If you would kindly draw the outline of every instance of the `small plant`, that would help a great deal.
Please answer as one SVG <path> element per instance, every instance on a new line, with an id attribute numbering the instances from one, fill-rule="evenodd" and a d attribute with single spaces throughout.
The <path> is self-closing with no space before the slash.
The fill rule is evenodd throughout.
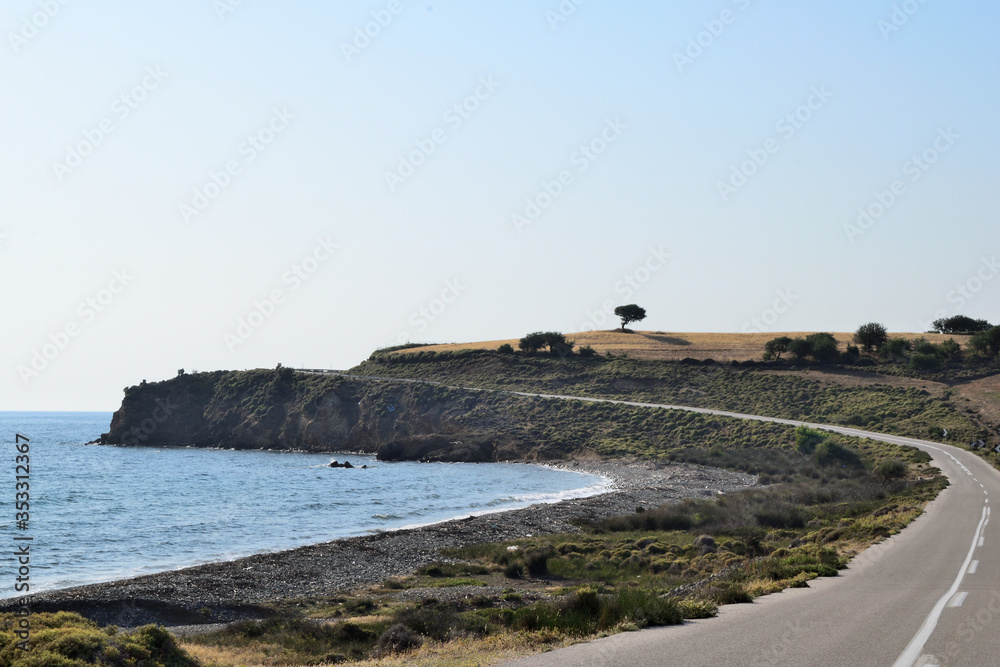
<path id="1" fill-rule="evenodd" d="M 512 346 L 508 343 L 504 343 L 498 347 L 497 352 L 501 354 L 513 354 L 514 350 Z"/>
<path id="2" fill-rule="evenodd" d="M 374 653 L 375 657 L 383 657 L 398 653 L 402 653 L 421 646 L 423 642 L 419 635 L 415 633 L 402 623 L 396 623 L 385 631 L 379 638 L 376 643 Z"/>

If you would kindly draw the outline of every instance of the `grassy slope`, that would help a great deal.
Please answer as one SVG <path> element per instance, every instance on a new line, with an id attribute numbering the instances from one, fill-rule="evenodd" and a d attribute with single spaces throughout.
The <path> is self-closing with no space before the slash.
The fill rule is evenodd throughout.
<path id="1" fill-rule="evenodd" d="M 759 415 L 810 420 L 822 423 L 858 426 L 870 430 L 939 440 L 943 429 L 949 430 L 948 443 L 964 443 L 990 434 L 969 414 L 958 409 L 949 391 L 937 397 L 921 387 L 875 383 L 856 387 L 820 381 L 796 375 L 713 365 L 702 366 L 621 358 L 561 359 L 544 356 L 530 357 L 481 352 L 430 361 L 405 362 L 414 356 L 393 356 L 365 362 L 351 371 L 355 373 L 434 380 L 455 385 L 623 399 L 721 409 Z"/>

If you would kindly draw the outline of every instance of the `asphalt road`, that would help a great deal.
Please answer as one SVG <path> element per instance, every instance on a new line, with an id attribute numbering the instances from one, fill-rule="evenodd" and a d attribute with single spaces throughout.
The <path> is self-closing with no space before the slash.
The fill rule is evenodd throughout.
<path id="1" fill-rule="evenodd" d="M 678 409 L 794 425 L 803 424 L 848 435 L 919 447 L 933 456 L 934 462 L 952 482 L 925 513 L 900 534 L 861 553 L 839 577 L 814 580 L 807 589 L 793 589 L 758 599 L 754 604 L 723 606 L 717 618 L 617 635 L 508 663 L 522 667 L 621 665 L 629 667 L 763 665 L 866 665 L 899 667 L 941 665 L 1000 666 L 1000 559 L 995 548 L 1000 536 L 991 520 L 991 498 L 1000 497 L 1000 473 L 974 454 L 947 445 L 841 427 L 704 409 L 613 400 L 627 405 Z M 540 394 L 522 394 L 559 399 L 600 400 Z"/>
<path id="2" fill-rule="evenodd" d="M 858 437 L 917 447 L 928 452 L 952 484 L 905 531 L 859 554 L 838 577 L 813 580 L 806 589 L 792 589 L 760 598 L 752 604 L 724 606 L 716 618 L 616 635 L 504 664 L 526 667 L 625 666 L 629 667 L 783 665 L 798 667 L 826 665 L 863 665 L 900 667 L 941 665 L 1000 666 L 1000 535 L 991 519 L 991 498 L 1000 498 L 1000 473 L 971 452 L 939 443 L 842 427 L 683 406 L 523 392 L 501 392 L 530 397 L 615 403 L 658 409 L 675 409 L 746 419 L 812 427 Z M 397 378 L 350 376 L 393 381 Z"/>

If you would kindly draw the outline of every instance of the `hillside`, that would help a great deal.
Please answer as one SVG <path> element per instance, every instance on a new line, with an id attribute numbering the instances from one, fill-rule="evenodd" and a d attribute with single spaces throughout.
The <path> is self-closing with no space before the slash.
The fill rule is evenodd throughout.
<path id="1" fill-rule="evenodd" d="M 610 354 L 618 356 L 624 354 L 633 359 L 654 360 L 711 359 L 723 363 L 761 359 L 766 342 L 778 336 L 803 337 L 816 332 L 715 333 L 701 333 L 646 331 L 626 333 L 616 329 L 566 334 L 578 347 L 591 346 L 601 355 Z M 506 343 L 517 349 L 518 339 L 461 343 L 452 343 L 421 346 L 421 351 L 494 350 Z M 964 337 L 938 334 L 899 333 L 892 332 L 890 336 L 911 339 L 923 337 L 936 345 L 952 337 L 962 345 Z M 842 349 L 852 341 L 854 333 L 841 332 L 833 334 Z M 393 354 L 405 354 L 408 350 L 397 350 Z"/>

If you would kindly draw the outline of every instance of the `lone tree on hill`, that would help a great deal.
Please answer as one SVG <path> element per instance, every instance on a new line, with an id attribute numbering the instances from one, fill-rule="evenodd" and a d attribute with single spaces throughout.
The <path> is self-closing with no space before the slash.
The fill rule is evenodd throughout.
<path id="1" fill-rule="evenodd" d="M 635 304 L 619 306 L 614 309 L 614 314 L 620 318 L 622 322 L 621 330 L 624 331 L 628 323 L 635 321 L 641 321 L 646 318 L 646 313 L 645 309 Z"/>
<path id="2" fill-rule="evenodd" d="M 867 352 L 871 352 L 881 347 L 888 339 L 886 328 L 882 324 L 875 322 L 871 322 L 860 326 L 854 334 L 853 341 L 860 346 Z"/>

